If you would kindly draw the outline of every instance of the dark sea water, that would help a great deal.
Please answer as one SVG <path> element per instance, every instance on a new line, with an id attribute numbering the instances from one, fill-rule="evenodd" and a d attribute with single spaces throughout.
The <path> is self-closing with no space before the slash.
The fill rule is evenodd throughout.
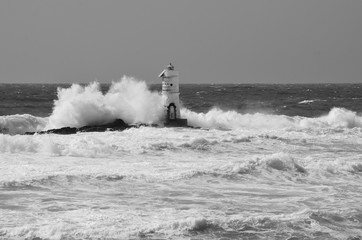
<path id="1" fill-rule="evenodd" d="M 267 85 L 259 84 L 208 85 L 186 84 L 180 86 L 182 106 L 181 114 L 193 128 L 140 127 L 124 130 L 65 135 L 47 134 L 22 135 L 26 132 L 69 126 L 78 127 L 109 122 L 119 117 L 128 123 L 161 123 L 162 107 L 159 85 L 146 86 L 145 82 L 125 77 L 121 81 L 106 85 L 96 84 L 82 85 L 0 84 L 0 239 L 48 240 L 87 239 L 203 239 L 207 240 L 248 239 L 311 239 L 356 240 L 362 237 L 362 84 Z"/>

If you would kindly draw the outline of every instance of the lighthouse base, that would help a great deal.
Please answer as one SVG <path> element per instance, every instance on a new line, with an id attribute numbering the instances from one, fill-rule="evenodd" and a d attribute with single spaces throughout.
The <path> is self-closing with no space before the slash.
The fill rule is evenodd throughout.
<path id="1" fill-rule="evenodd" d="M 164 126 L 167 127 L 185 127 L 189 126 L 187 124 L 187 119 L 182 119 L 176 118 L 178 119 L 168 119 L 165 123 L 164 121 Z"/>

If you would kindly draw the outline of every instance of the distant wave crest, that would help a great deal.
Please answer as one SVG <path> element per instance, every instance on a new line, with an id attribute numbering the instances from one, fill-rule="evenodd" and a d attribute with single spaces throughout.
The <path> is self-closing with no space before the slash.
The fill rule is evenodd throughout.
<path id="1" fill-rule="evenodd" d="M 328 100 L 315 99 L 313 100 L 304 100 L 297 103 L 300 104 L 308 104 L 320 101 L 324 102 Z"/>

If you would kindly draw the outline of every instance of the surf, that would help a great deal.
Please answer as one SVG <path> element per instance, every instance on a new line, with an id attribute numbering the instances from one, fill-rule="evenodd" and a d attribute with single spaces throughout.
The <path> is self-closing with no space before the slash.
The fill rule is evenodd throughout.
<path id="1" fill-rule="evenodd" d="M 128 124 L 152 124 L 163 126 L 164 110 L 162 95 L 158 92 L 150 90 L 150 86 L 144 81 L 132 77 L 124 76 L 118 81 L 112 82 L 107 91 L 102 92 L 99 82 L 94 82 L 87 85 L 74 84 L 69 87 L 58 87 L 57 96 L 54 100 L 52 110 L 48 117 L 40 117 L 27 114 L 20 114 L 4 116 L 0 116 L 0 134 L 23 134 L 27 132 L 37 132 L 56 128 L 69 127 L 81 128 L 88 125 L 100 125 L 110 123 L 120 118 Z M 272 114 L 262 111 L 251 113 L 231 109 L 227 110 L 217 107 L 211 107 L 207 112 L 199 112 L 193 111 L 182 105 L 181 97 L 181 115 L 188 120 L 188 126 L 207 129 L 231 130 L 236 129 L 273 129 L 310 130 L 329 129 L 333 130 L 362 128 L 362 117 L 360 113 L 345 108 L 337 107 L 331 108 L 328 113 L 317 117 L 289 116 L 280 114 Z"/>

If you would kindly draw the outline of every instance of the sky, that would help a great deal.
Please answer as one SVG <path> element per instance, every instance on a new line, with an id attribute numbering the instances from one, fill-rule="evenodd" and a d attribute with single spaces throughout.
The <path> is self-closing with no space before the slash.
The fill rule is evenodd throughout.
<path id="1" fill-rule="evenodd" d="M 358 0 L 177 0 L 46 0 L 1 0 L 0 5 L 0 83 L 86 83 L 94 81 L 105 83 L 120 79 L 123 75 L 132 76 L 152 84 L 159 82 L 158 75 L 171 61 L 180 74 L 180 83 L 362 83 L 362 1 Z"/>

